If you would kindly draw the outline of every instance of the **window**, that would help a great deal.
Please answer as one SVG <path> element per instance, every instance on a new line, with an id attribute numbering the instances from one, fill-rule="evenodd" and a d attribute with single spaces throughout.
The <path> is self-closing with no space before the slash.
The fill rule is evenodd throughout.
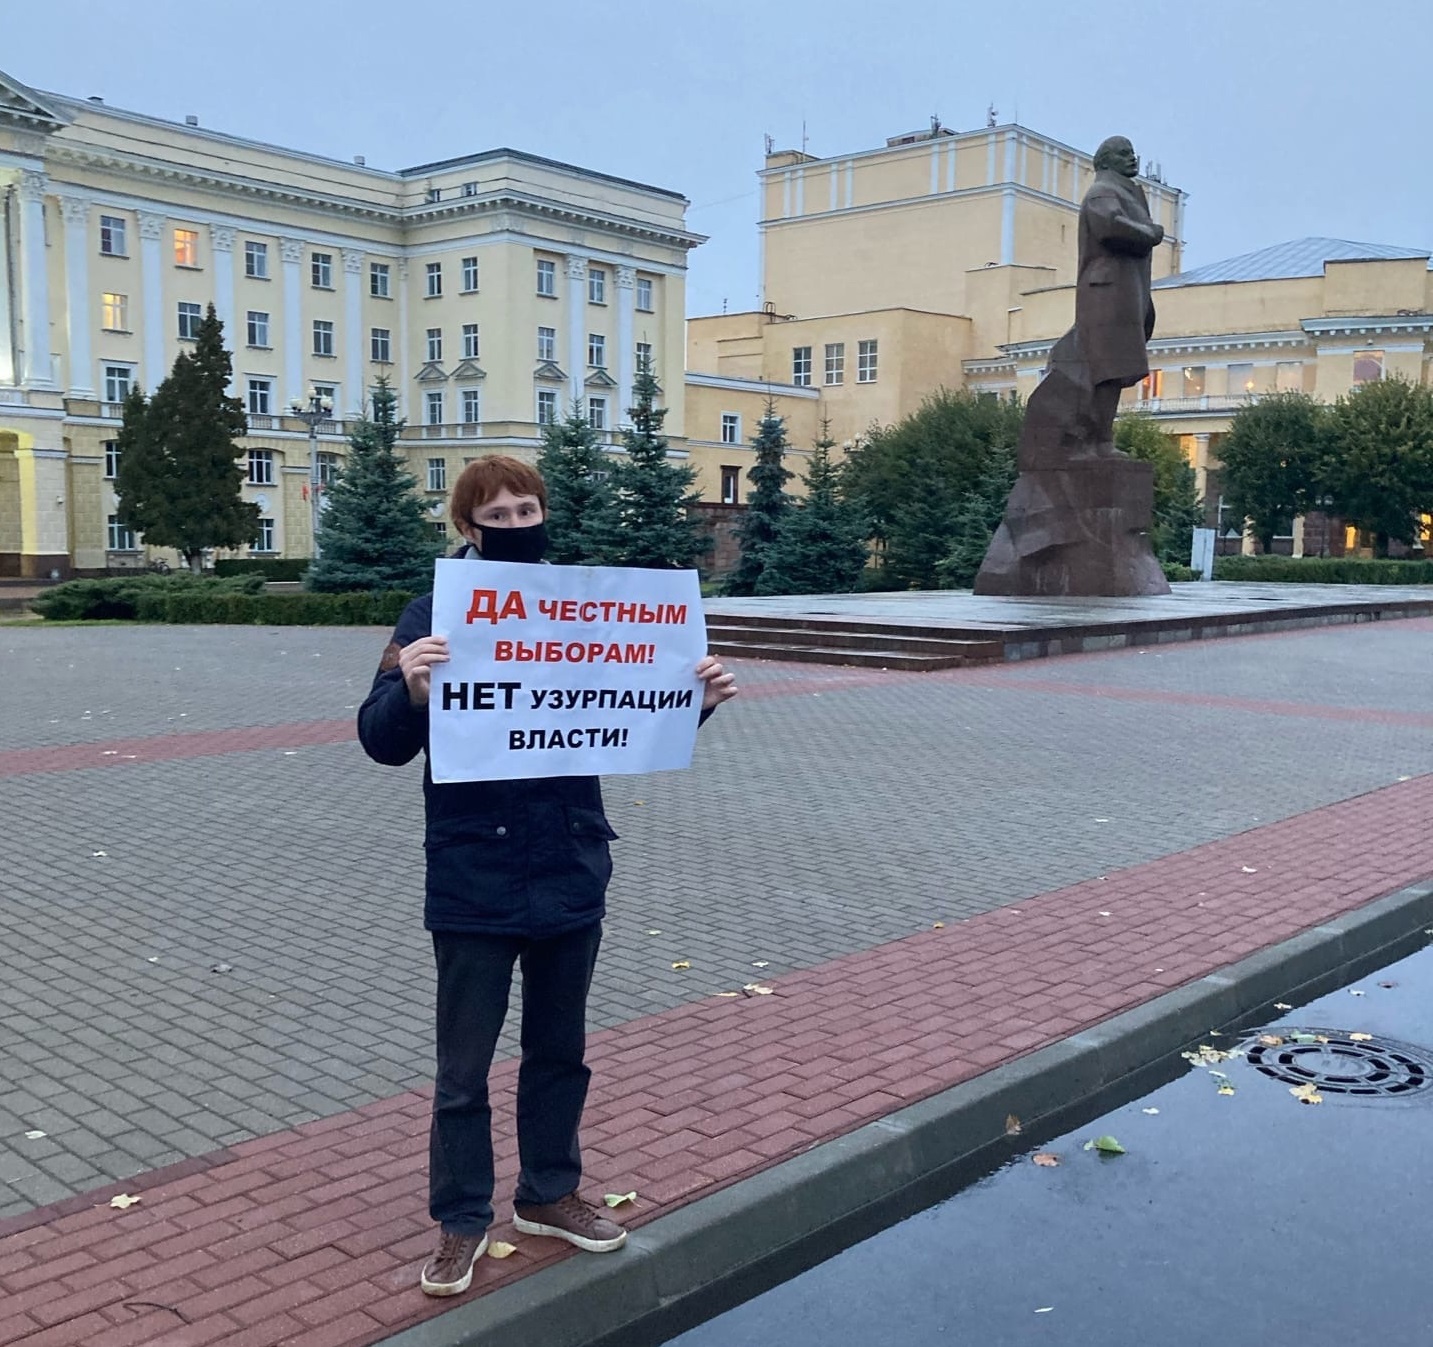
<path id="1" fill-rule="evenodd" d="M 198 231 L 176 228 L 174 232 L 174 260 L 177 267 L 198 268 Z"/>
<path id="2" fill-rule="evenodd" d="M 440 361 L 442 357 L 442 328 L 428 328 L 426 332 L 426 360 L 431 361 Z"/>
<path id="3" fill-rule="evenodd" d="M 479 360 L 480 345 L 479 340 L 479 326 L 476 322 L 462 325 L 462 359 Z"/>
<path id="4" fill-rule="evenodd" d="M 589 424 L 593 429 L 602 430 L 607 429 L 607 401 L 605 397 L 588 397 L 588 418 Z"/>
<path id="5" fill-rule="evenodd" d="M 264 242 L 245 241 L 245 275 L 251 279 L 269 279 L 268 246 Z"/>
<path id="6" fill-rule="evenodd" d="M 1163 379 L 1164 371 L 1160 369 L 1152 369 L 1140 383 L 1137 396 L 1139 400 L 1146 400 L 1159 399 L 1163 397 Z"/>
<path id="7" fill-rule="evenodd" d="M 273 451 L 251 448 L 248 452 L 248 473 L 247 480 L 250 485 L 274 485 L 273 460 Z M 255 381 L 250 380 L 251 388 Z"/>
<path id="8" fill-rule="evenodd" d="M 588 365 L 597 368 L 605 368 L 606 363 L 605 348 L 605 336 L 598 334 L 589 334 L 588 341 Z"/>
<path id="9" fill-rule="evenodd" d="M 844 381 L 844 343 L 829 343 L 825 345 L 824 362 L 824 383 L 829 386 L 842 385 Z"/>
<path id="10" fill-rule="evenodd" d="M 123 403 L 131 391 L 132 369 L 129 365 L 118 365 L 106 364 L 104 368 L 105 401 L 112 404 Z"/>
<path id="11" fill-rule="evenodd" d="M 474 197 L 478 195 L 479 191 L 479 184 L 476 182 L 467 182 L 462 185 L 462 195 L 465 197 Z"/>
<path id="12" fill-rule="evenodd" d="M 391 350 L 390 329 L 374 328 L 371 331 L 371 360 L 376 363 L 391 363 Z"/>
<path id="13" fill-rule="evenodd" d="M 636 367 L 639 372 L 650 372 L 653 368 L 653 348 L 650 342 L 643 341 L 635 344 L 635 355 Z"/>
<path id="14" fill-rule="evenodd" d="M 734 505 L 739 503 L 740 471 L 739 466 L 731 466 L 723 465 L 721 469 L 721 500 L 723 504 Z"/>
<path id="15" fill-rule="evenodd" d="M 1353 385 L 1358 386 L 1382 380 L 1384 372 L 1384 352 L 1380 350 L 1364 350 L 1355 355 L 1353 362 Z"/>
<path id="16" fill-rule="evenodd" d="M 479 423 L 481 419 L 480 410 L 480 389 L 465 389 L 461 391 L 462 409 L 462 422 L 470 425 Z"/>
<path id="17" fill-rule="evenodd" d="M 462 259 L 461 263 L 462 289 L 463 293 L 471 293 L 479 290 L 479 278 L 478 257 L 470 256 Z"/>
<path id="18" fill-rule="evenodd" d="M 552 297 L 556 296 L 556 263 L 550 260 L 538 259 L 536 266 L 536 291 L 538 295 Z"/>
<path id="19" fill-rule="evenodd" d="M 1276 390 L 1281 392 L 1292 391 L 1303 391 L 1303 366 L 1301 361 L 1278 361 L 1276 365 L 1276 377 L 1275 384 Z"/>
<path id="20" fill-rule="evenodd" d="M 108 550 L 116 552 L 133 551 L 137 550 L 135 535 L 131 529 L 121 524 L 117 515 L 108 515 Z"/>
<path id="21" fill-rule="evenodd" d="M 109 440 L 103 442 L 104 460 L 104 480 L 113 480 L 117 479 L 120 456 L 120 452 L 117 441 Z"/>
<path id="22" fill-rule="evenodd" d="M 443 491 L 447 490 L 446 475 L 446 460 L 441 457 L 427 459 L 426 470 L 427 491 Z"/>
<path id="23" fill-rule="evenodd" d="M 440 297 L 442 293 L 442 262 L 433 262 L 426 265 L 426 297 Z"/>
<path id="24" fill-rule="evenodd" d="M 269 313 L 265 311 L 247 311 L 247 345 L 252 348 L 268 349 L 270 345 L 269 334 Z"/>
<path id="25" fill-rule="evenodd" d="M 1244 363 L 1231 363 L 1227 368 L 1227 391 L 1230 396 L 1244 396 L 1254 391 L 1254 365 L 1250 362 Z"/>
<path id="26" fill-rule="evenodd" d="M 198 335 L 198 331 L 202 316 L 200 304 L 187 302 L 178 302 L 177 309 L 178 337 L 182 340 L 195 340 Z"/>
<path id="27" fill-rule="evenodd" d="M 313 383 L 311 387 L 313 394 L 322 400 L 327 399 L 332 406 L 337 407 L 337 386 L 333 384 L 321 383 Z"/>
<path id="28" fill-rule="evenodd" d="M 557 419 L 557 392 L 544 389 L 537 392 L 537 424 L 541 426 L 554 425 Z"/>
<path id="29" fill-rule="evenodd" d="M 537 330 L 537 358 L 541 361 L 556 361 L 556 329 L 540 326 Z"/>
<path id="30" fill-rule="evenodd" d="M 332 289 L 332 254 L 315 252 L 311 256 L 311 284 L 313 288 Z"/>
<path id="31" fill-rule="evenodd" d="M 812 363 L 812 348 L 808 346 L 793 348 L 792 369 L 792 383 L 797 386 L 807 386 L 811 385 Z"/>
<path id="32" fill-rule="evenodd" d="M 432 426 L 442 425 L 444 420 L 443 395 L 442 391 L 428 391 L 425 397 L 425 424 Z"/>
<path id="33" fill-rule="evenodd" d="M 370 263 L 370 293 L 372 297 L 391 298 L 390 283 L 390 264 L 378 263 Z"/>
<path id="34" fill-rule="evenodd" d="M 441 201 L 441 188 L 437 187 L 431 187 L 427 189 L 426 197 L 427 203 L 435 203 Z"/>
<path id="35" fill-rule="evenodd" d="M 588 294 L 589 302 L 595 304 L 605 304 L 606 274 L 605 269 L 597 267 L 590 267 L 588 271 Z"/>
<path id="36" fill-rule="evenodd" d="M 729 413 L 721 413 L 721 443 L 734 445 L 741 443 L 740 418 L 739 414 Z"/>
<path id="37" fill-rule="evenodd" d="M 268 553 L 276 551 L 275 542 L 275 524 L 273 518 L 259 518 L 257 522 L 257 532 L 254 540 L 251 544 L 251 551 Z"/>
<path id="38" fill-rule="evenodd" d="M 857 378 L 858 383 L 873 383 L 877 381 L 878 361 L 878 341 L 871 339 L 858 342 L 858 355 Z"/>
<path id="39" fill-rule="evenodd" d="M 337 478 L 341 467 L 341 463 L 338 455 L 331 452 L 319 452 L 317 456 L 318 460 L 318 471 L 320 484 L 325 487 L 333 485 Z"/>
<path id="40" fill-rule="evenodd" d="M 126 223 L 125 218 L 105 215 L 100 215 L 100 251 L 103 255 L 123 257 L 127 255 Z"/>
<path id="41" fill-rule="evenodd" d="M 1206 390 L 1206 368 L 1202 366 L 1184 367 L 1182 379 L 1182 396 L 1189 398 L 1204 397 Z"/>
<path id="42" fill-rule="evenodd" d="M 636 290 L 635 307 L 641 311 L 653 311 L 653 283 L 651 278 L 639 276 L 636 280 Z"/>
<path id="43" fill-rule="evenodd" d="M 122 332 L 127 331 L 127 295 L 106 292 L 102 296 L 102 326 L 104 330 Z"/>
<path id="44" fill-rule="evenodd" d="M 312 351 L 315 356 L 330 357 L 334 356 L 334 322 L 325 320 L 314 320 L 312 327 Z"/>
<path id="45" fill-rule="evenodd" d="M 247 409 L 249 413 L 257 415 L 272 415 L 272 398 L 273 380 L 266 378 L 249 378 L 247 385 L 248 394 Z M 252 460 L 250 481 L 254 480 L 252 476 Z"/>

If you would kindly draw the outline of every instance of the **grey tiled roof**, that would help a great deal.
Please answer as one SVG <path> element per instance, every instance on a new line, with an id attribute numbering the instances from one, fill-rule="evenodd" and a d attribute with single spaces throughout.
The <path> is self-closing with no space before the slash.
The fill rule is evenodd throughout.
<path id="1" fill-rule="evenodd" d="M 1155 288 L 1320 276 L 1327 261 L 1390 260 L 1430 257 L 1430 250 L 1318 237 L 1308 237 L 1283 243 L 1167 277 L 1155 282 Z"/>

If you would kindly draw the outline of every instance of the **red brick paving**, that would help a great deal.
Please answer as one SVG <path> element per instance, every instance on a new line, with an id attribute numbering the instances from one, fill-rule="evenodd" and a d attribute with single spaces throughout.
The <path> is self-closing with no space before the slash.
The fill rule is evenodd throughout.
<path id="1" fill-rule="evenodd" d="M 636 1226 L 741 1178 L 1433 873 L 1433 780 L 1430 775 L 784 977 L 771 996 L 701 1001 L 593 1036 L 589 1054 L 596 1076 L 584 1128 L 588 1194 L 635 1189 L 641 1197 L 629 1220 Z M 429 1096 L 413 1091 L 0 1224 L 0 1344 L 174 1347 L 362 1347 L 449 1307 L 421 1297 L 415 1271 L 431 1244 L 423 1178 Z M 501 1226 L 493 1233 L 519 1246 L 511 1259 L 481 1263 L 476 1295 L 547 1266 L 565 1254 Z M 516 1062 L 495 1068 L 496 1134 L 501 1196 L 510 1193 L 516 1164 L 510 1107 Z M 140 1205 L 118 1212 L 106 1202 L 120 1188 L 143 1195 Z"/>

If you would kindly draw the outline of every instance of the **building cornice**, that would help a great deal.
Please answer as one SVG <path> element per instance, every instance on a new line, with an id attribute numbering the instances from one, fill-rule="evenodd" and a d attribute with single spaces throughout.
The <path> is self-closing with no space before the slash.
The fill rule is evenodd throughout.
<path id="1" fill-rule="evenodd" d="M 687 371 L 684 376 L 686 385 L 730 391 L 787 396 L 820 400 L 820 391 L 817 387 L 793 385 L 776 381 L 733 377 Z"/>
<path id="2" fill-rule="evenodd" d="M 1348 316 L 1307 319 L 1301 323 L 1302 331 L 1315 339 L 1334 336 L 1425 335 L 1433 334 L 1433 314 L 1420 313 L 1383 316 Z"/>

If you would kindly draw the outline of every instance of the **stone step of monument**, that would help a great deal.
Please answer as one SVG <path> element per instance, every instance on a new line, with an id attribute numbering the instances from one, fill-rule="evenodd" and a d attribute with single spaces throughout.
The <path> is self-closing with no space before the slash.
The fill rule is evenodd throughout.
<path id="1" fill-rule="evenodd" d="M 781 627 L 749 626 L 730 618 L 719 618 L 708 624 L 708 644 L 713 653 L 725 656 L 890 669 L 919 672 L 997 662 L 1004 658 L 1003 641 L 986 639 L 975 640 L 907 634 L 904 630 L 878 627 L 857 631 L 836 623 Z"/>
<path id="2" fill-rule="evenodd" d="M 761 645 L 713 640 L 708 643 L 711 653 L 723 657 L 834 665 L 911 672 L 926 672 L 961 667 L 967 664 L 987 662 L 969 660 L 959 655 L 920 655 L 894 650 L 860 650 L 791 645 Z"/>

